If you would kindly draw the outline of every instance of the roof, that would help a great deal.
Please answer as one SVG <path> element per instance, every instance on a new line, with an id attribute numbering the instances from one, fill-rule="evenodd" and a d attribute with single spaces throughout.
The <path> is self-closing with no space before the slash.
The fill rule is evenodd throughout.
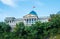
<path id="1" fill-rule="evenodd" d="M 36 12 L 34 11 L 32 11 L 28 14 L 36 15 L 37 16 Z"/>
<path id="2" fill-rule="evenodd" d="M 15 17 L 7 17 L 4 19 L 8 21 L 16 19 Z"/>
<path id="3" fill-rule="evenodd" d="M 57 14 L 60 14 L 60 11 L 58 11 Z"/>

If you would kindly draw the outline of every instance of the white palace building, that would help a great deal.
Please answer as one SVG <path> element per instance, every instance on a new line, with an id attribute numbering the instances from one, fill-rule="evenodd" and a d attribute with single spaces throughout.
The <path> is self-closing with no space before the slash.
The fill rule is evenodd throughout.
<path id="1" fill-rule="evenodd" d="M 26 25 L 29 25 L 30 27 L 30 25 L 35 23 L 36 21 L 47 22 L 48 22 L 49 17 L 40 17 L 40 19 L 35 11 L 31 11 L 30 13 L 24 16 L 22 17 L 24 18 L 20 18 L 16 19 L 15 17 L 7 17 L 5 18 L 5 22 L 7 22 L 11 27 L 15 27 L 16 23 L 22 22 Z"/>

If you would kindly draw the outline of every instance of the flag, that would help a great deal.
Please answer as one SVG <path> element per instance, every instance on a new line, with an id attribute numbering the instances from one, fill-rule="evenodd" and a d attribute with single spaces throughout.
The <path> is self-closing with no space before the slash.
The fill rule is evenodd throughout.
<path id="1" fill-rule="evenodd" d="M 35 8 L 35 6 L 32 7 Z"/>

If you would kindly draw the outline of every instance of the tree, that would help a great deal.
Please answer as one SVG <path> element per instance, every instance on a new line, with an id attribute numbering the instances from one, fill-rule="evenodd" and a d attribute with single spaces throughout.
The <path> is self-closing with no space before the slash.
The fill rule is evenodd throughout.
<path id="1" fill-rule="evenodd" d="M 11 29 L 11 27 L 7 24 L 4 22 L 0 22 L 0 39 L 4 39 L 8 37 L 9 35 L 8 34 L 10 33 Z"/>
<path id="2" fill-rule="evenodd" d="M 25 35 L 26 37 L 27 33 L 25 30 L 25 26 L 23 22 L 19 22 L 21 23 L 16 24 L 16 27 L 14 31 L 16 33 L 16 37 L 17 36 L 20 38 L 26 38 Z"/>
<path id="3" fill-rule="evenodd" d="M 57 32 L 60 33 L 59 31 L 60 29 L 60 14 L 52 14 L 54 15 L 49 15 L 51 16 L 51 20 L 50 20 L 52 24 L 51 27 L 52 28 L 56 29 L 54 31 L 56 34 Z"/>
<path id="4" fill-rule="evenodd" d="M 0 22 L 0 32 L 10 32 L 11 28 L 10 25 L 7 24 L 3 22 Z"/>

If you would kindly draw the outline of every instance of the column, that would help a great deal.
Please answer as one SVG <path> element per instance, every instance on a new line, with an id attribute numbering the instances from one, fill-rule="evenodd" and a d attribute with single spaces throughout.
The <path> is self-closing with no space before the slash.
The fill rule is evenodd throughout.
<path id="1" fill-rule="evenodd" d="M 29 19 L 29 24 L 31 24 L 31 19 Z"/>
<path id="2" fill-rule="evenodd" d="M 24 24 L 27 24 L 27 19 L 24 19 Z"/>
<path id="3" fill-rule="evenodd" d="M 32 24 L 32 20 L 31 18 L 31 23 L 29 24 Z"/>

